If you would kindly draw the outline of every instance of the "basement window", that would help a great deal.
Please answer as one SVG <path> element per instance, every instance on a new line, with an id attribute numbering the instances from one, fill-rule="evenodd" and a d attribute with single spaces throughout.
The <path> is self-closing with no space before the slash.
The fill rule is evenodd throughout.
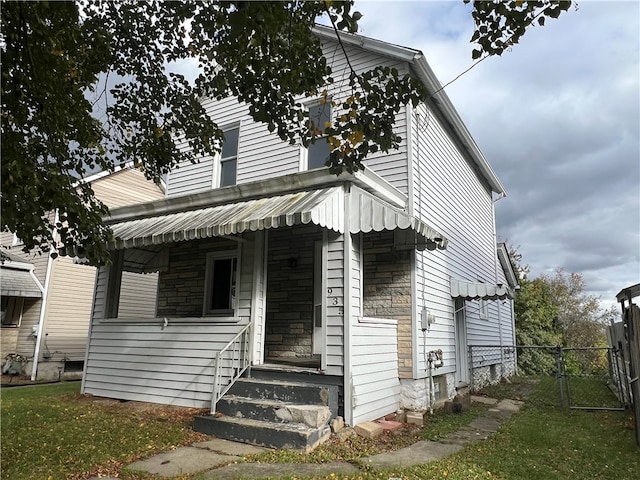
<path id="1" fill-rule="evenodd" d="M 433 378 L 434 396 L 435 401 L 440 400 L 446 396 L 446 376 L 442 375 Z"/>
<path id="2" fill-rule="evenodd" d="M 83 371 L 84 365 L 84 361 L 71 361 L 67 360 L 64 364 L 64 372 L 67 373 L 82 373 Z"/>

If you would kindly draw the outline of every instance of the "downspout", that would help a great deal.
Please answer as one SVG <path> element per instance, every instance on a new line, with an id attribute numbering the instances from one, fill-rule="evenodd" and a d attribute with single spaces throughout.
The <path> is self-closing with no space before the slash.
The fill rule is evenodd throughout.
<path id="1" fill-rule="evenodd" d="M 343 303 L 344 347 L 344 416 L 346 424 L 353 427 L 353 413 L 352 409 L 353 405 L 352 390 L 352 370 L 351 366 L 352 360 L 351 351 L 352 343 L 351 332 L 352 310 L 352 280 L 351 276 L 352 256 L 352 243 L 350 229 L 350 183 L 345 183 L 344 218 L 344 231 L 343 254 L 344 258 L 343 273 L 344 282 Z"/>
<path id="2" fill-rule="evenodd" d="M 429 391 L 427 401 L 430 414 L 433 414 L 433 382 L 431 365 L 427 359 L 427 329 L 424 329 L 421 321 L 426 309 L 425 300 L 426 281 L 424 252 L 418 253 L 418 249 L 413 249 L 412 282 L 414 282 L 416 294 L 416 299 L 412 301 L 413 311 L 419 317 L 415 319 L 422 324 L 420 325 L 423 338 L 422 352 L 426 370 L 428 370 L 428 374 L 424 379 L 425 387 Z M 414 141 L 416 146 L 416 153 L 415 162 L 417 173 L 415 177 L 417 180 L 417 207 L 413 212 L 418 211 L 421 215 L 423 185 L 420 173 L 420 131 L 421 127 L 420 122 L 420 114 L 414 110 L 413 115 L 409 117 L 409 121 L 412 134 L 414 131 L 413 118 L 415 115 L 415 140 L 413 134 L 408 145 L 413 145 Z M 422 277 L 420 285 L 421 310 L 418 314 L 417 307 L 418 287 L 417 270 L 419 262 Z M 418 379 L 419 376 L 417 347 L 416 350 L 414 372 L 414 378 Z M 412 164 L 411 172 L 413 172 L 413 150 L 408 151 Z M 410 202 L 413 206 L 414 200 L 413 193 L 410 197 Z M 425 111 L 428 116 L 428 108 L 425 102 Z M 412 175 L 410 185 L 413 185 L 414 178 Z M 418 336 L 416 327 L 416 346 L 418 343 L 417 338 Z M 412 324 L 417 325 L 415 320 Z"/>
<path id="3" fill-rule="evenodd" d="M 493 227 L 494 231 L 493 235 L 494 271 L 495 278 L 494 285 L 498 285 L 498 269 L 497 240 L 497 230 L 495 210 L 495 204 L 506 195 L 502 192 L 495 200 L 492 200 L 492 205 Z M 500 362 L 501 370 L 501 378 L 504 377 L 504 354 L 503 337 L 502 326 L 501 305 L 502 301 L 499 299 L 497 300 L 498 316 L 499 341 L 501 364 Z"/>
<path id="4" fill-rule="evenodd" d="M 515 317 L 515 312 L 514 301 L 510 301 L 510 310 L 512 325 L 513 325 L 512 332 L 512 337 L 513 353 L 514 357 L 513 362 L 514 360 L 514 375 L 518 375 L 518 367 L 517 348 L 515 348 L 516 344 L 516 340 Z"/>
<path id="5" fill-rule="evenodd" d="M 46 308 L 51 276 L 51 272 L 53 263 L 53 259 L 50 252 L 48 256 L 47 265 L 45 276 L 45 283 L 42 295 L 42 300 L 38 326 L 36 336 L 36 343 L 34 353 L 34 357 L 31 375 L 31 381 L 35 381 L 39 362 L 39 358 L 41 347 L 42 336 L 44 327 Z M 56 243 L 57 229 L 55 225 L 58 223 L 59 219 L 58 211 L 56 208 L 54 219 L 54 226 L 52 230 L 52 236 L 54 243 Z M 55 245 L 52 247 L 55 252 L 57 249 Z"/>

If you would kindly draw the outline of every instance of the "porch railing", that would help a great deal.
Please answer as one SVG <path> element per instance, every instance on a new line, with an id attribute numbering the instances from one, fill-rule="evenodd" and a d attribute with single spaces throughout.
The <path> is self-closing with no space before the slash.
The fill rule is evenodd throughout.
<path id="1" fill-rule="evenodd" d="M 220 351 L 216 353 L 214 360 L 214 377 L 211 407 L 211 415 L 215 414 L 217 403 L 233 385 L 238 378 L 243 374 L 250 364 L 250 335 L 252 323 L 249 323 L 224 347 Z"/>

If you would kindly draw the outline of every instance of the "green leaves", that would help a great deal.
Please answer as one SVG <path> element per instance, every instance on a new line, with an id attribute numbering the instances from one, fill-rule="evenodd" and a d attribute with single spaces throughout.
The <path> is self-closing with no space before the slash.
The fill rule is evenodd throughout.
<path id="1" fill-rule="evenodd" d="M 476 27 L 470 41 L 477 44 L 480 48 L 472 50 L 472 59 L 477 59 L 484 55 L 501 55 L 504 50 L 518 43 L 520 39 L 529 27 L 536 22 L 538 26 L 544 26 L 546 17 L 557 18 L 563 11 L 567 11 L 571 5 L 571 0 L 556 1 L 552 0 L 511 0 L 505 1 L 501 0 L 485 1 L 473 1 L 473 9 L 472 14 Z M 462 0 L 467 4 L 472 0 Z"/>
<path id="2" fill-rule="evenodd" d="M 83 254 L 96 266 L 109 261 L 105 246 L 112 232 L 100 220 L 108 209 L 95 198 L 90 187 L 75 184 L 94 170 L 112 171 L 130 161 L 141 168 L 147 177 L 157 181 L 179 163 L 215 154 L 220 148 L 223 133 L 203 108 L 200 98 L 222 99 L 233 95 L 246 104 L 253 119 L 288 143 L 308 146 L 318 139 L 317 131 L 309 128 L 301 98 L 318 97 L 321 90 L 340 91 L 341 98 L 330 98 L 338 118 L 324 129 L 331 145 L 329 168 L 334 173 L 359 171 L 368 155 L 397 148 L 402 140 L 393 130 L 397 115 L 405 105 L 416 106 L 427 97 L 421 83 L 391 67 L 379 67 L 366 71 L 352 71 L 346 93 L 336 86 L 318 38 L 312 31 L 319 16 L 327 15 L 337 30 L 356 33 L 363 14 L 353 9 L 353 1 L 277 2 L 118 1 L 80 0 L 73 2 L 4 2 L 1 14 L 2 188 L 2 228 L 16 233 L 30 250 L 37 247 L 46 252 L 62 245 Z M 541 26 L 545 17 L 557 17 L 570 2 L 475 2 L 473 15 L 478 29 L 473 38 L 480 46 L 471 53 L 475 60 L 486 53 L 497 54 L 516 41 L 536 17 Z M 190 61 L 200 69 L 194 83 L 182 75 L 166 73 L 173 62 Z M 48 213 L 57 210 L 66 221 L 57 224 Z M 54 226 L 62 238 L 54 238 Z"/>

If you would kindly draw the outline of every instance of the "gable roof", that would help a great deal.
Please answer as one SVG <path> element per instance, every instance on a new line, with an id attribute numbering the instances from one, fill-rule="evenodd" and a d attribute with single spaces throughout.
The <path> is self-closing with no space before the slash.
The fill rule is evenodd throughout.
<path id="1" fill-rule="evenodd" d="M 343 44 L 358 47 L 370 52 L 390 58 L 408 62 L 414 73 L 423 83 L 430 95 L 427 102 L 464 151 L 468 159 L 486 181 L 493 192 L 505 196 L 505 189 L 463 122 L 445 91 L 421 51 L 392 44 L 360 35 L 340 32 L 340 40 Z M 337 41 L 335 29 L 324 26 L 317 25 L 313 31 L 322 40 Z"/>

